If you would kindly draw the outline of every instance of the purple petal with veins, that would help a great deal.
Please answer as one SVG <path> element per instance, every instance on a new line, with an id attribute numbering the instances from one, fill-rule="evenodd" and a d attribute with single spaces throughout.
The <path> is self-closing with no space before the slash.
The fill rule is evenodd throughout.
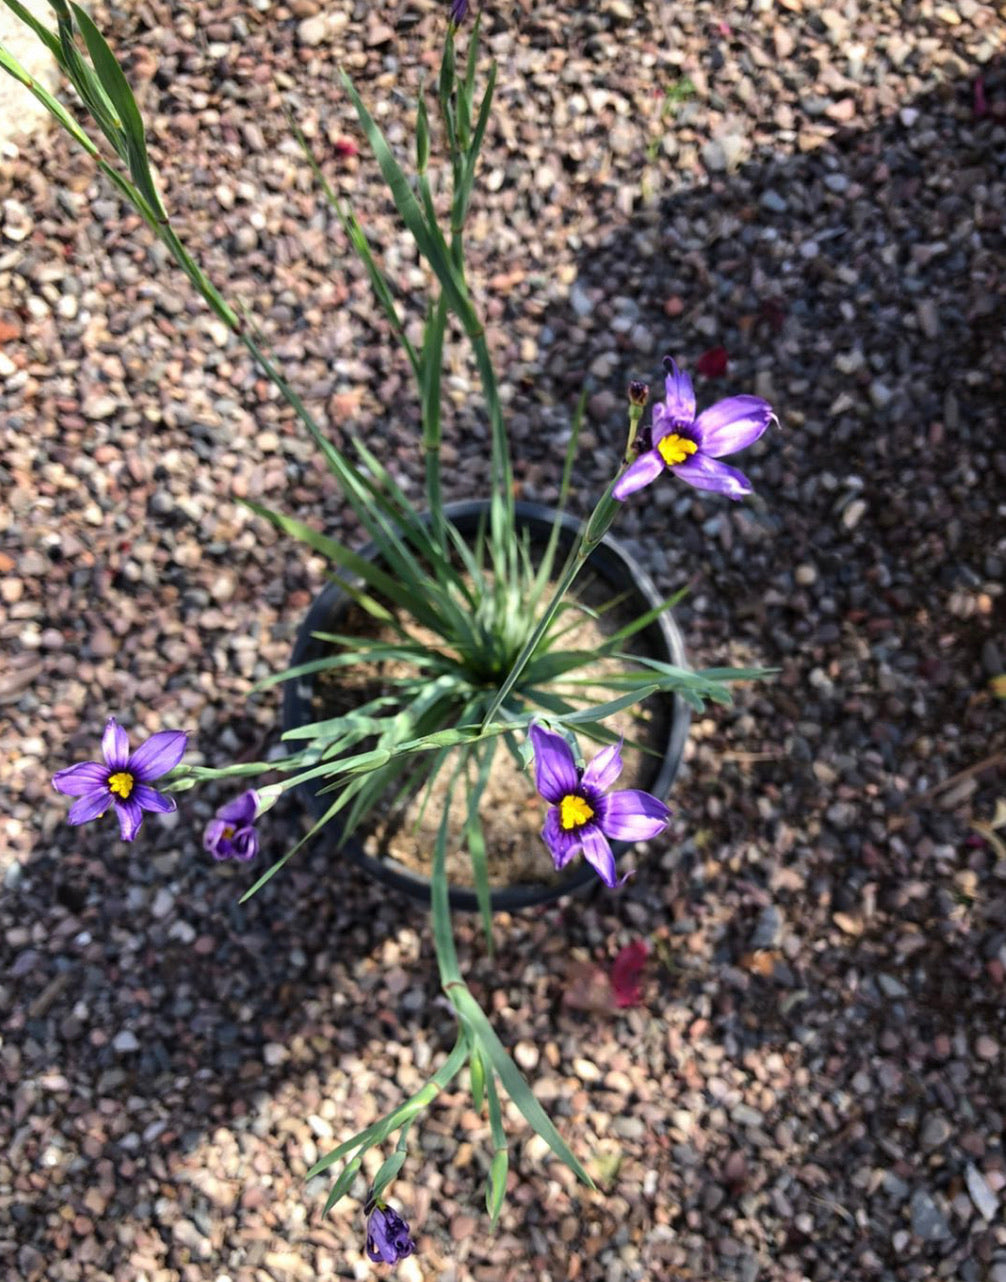
<path id="1" fill-rule="evenodd" d="M 51 777 L 54 789 L 64 795 L 79 797 L 96 790 L 107 790 L 107 782 L 110 771 L 106 765 L 90 762 L 86 762 L 59 771 Z"/>
<path id="2" fill-rule="evenodd" d="M 618 883 L 614 856 L 609 842 L 598 827 L 582 829 L 582 847 L 584 856 L 609 888 L 614 888 Z"/>
<path id="3" fill-rule="evenodd" d="M 100 791 L 96 790 L 79 798 L 71 807 L 67 815 L 67 822 L 73 825 L 83 824 L 99 817 L 105 812 L 112 803 L 113 799 L 111 792 L 107 788 Z"/>
<path id="4" fill-rule="evenodd" d="M 692 382 L 688 374 L 680 370 L 672 358 L 666 357 L 664 363 L 667 372 L 665 380 L 665 400 L 666 414 L 672 425 L 689 426 L 695 420 L 696 401 Z"/>
<path id="5" fill-rule="evenodd" d="M 114 717 L 108 717 L 102 739 L 102 752 L 111 771 L 121 770 L 125 768 L 129 757 L 129 741 L 127 733 L 118 723 Z"/>
<path id="6" fill-rule="evenodd" d="M 563 830 L 561 826 L 558 808 L 554 807 L 548 812 L 541 834 L 549 850 L 556 869 L 562 869 L 580 849 L 582 842 L 580 834 Z"/>
<path id="7" fill-rule="evenodd" d="M 697 453 L 673 468 L 674 475 L 690 484 L 696 488 L 722 494 L 734 500 L 740 500 L 752 492 L 751 483 L 743 473 L 725 464 L 702 453 Z"/>
<path id="8" fill-rule="evenodd" d="M 748 395 L 737 395 L 720 401 L 702 412 L 694 424 L 694 436 L 702 452 L 714 458 L 736 453 L 758 440 L 772 421 L 773 413 L 770 405 L 760 398 Z"/>
<path id="9" fill-rule="evenodd" d="M 140 782 L 149 783 L 173 769 L 179 762 L 184 754 L 187 744 L 187 734 L 180 731 L 162 731 L 154 734 L 136 749 L 129 759 L 128 768 Z"/>
<path id="10" fill-rule="evenodd" d="M 548 802 L 557 803 L 564 796 L 574 792 L 579 780 L 572 751 L 562 735 L 547 731 L 537 725 L 531 725 L 530 735 L 534 751 L 537 790 Z"/>
<path id="11" fill-rule="evenodd" d="M 617 840 L 632 842 L 651 839 L 660 833 L 666 826 L 672 812 L 662 801 L 650 794 L 640 790 L 622 790 L 610 794 L 606 797 L 603 815 L 600 819 L 601 828 L 608 837 Z"/>
<path id="12" fill-rule="evenodd" d="M 621 755 L 622 739 L 618 743 L 609 745 L 599 751 L 585 769 L 582 780 L 583 786 L 595 788 L 603 792 L 612 786 L 619 776 L 623 767 Z"/>
<path id="13" fill-rule="evenodd" d="M 612 497 L 618 501 L 623 501 L 632 494 L 647 486 L 659 477 L 666 466 L 655 450 L 643 454 L 630 465 L 617 481 L 612 490 Z"/>

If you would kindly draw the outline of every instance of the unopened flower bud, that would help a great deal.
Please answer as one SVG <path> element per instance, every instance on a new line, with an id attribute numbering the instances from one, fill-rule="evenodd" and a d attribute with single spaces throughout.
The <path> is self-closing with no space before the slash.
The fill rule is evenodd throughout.
<path id="1" fill-rule="evenodd" d="M 408 1223 L 381 1199 L 369 1199 L 364 1211 L 368 1216 L 366 1232 L 366 1247 L 368 1256 L 372 1261 L 393 1264 L 411 1255 L 415 1249 L 415 1244 L 411 1238 Z"/>
<path id="2" fill-rule="evenodd" d="M 629 383 L 628 392 L 628 398 L 631 405 L 641 408 L 645 406 L 647 402 L 649 393 L 649 386 L 644 382 L 639 380 L 635 380 Z"/>

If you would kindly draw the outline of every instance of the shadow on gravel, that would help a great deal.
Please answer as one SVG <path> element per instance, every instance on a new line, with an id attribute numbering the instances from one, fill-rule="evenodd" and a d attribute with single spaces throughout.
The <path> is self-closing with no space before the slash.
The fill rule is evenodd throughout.
<path id="1" fill-rule="evenodd" d="M 995 851 L 972 832 L 971 819 L 988 819 L 1006 787 L 1006 726 L 987 682 L 1006 668 L 1003 616 L 1006 354 L 1006 62 L 985 66 L 980 89 L 964 80 L 909 103 L 876 130 L 843 129 L 808 154 L 751 161 L 643 210 L 583 255 L 569 305 L 546 314 L 539 343 L 544 374 L 572 406 L 585 382 L 591 391 L 581 490 L 590 496 L 624 431 L 624 380 L 645 377 L 659 396 L 661 343 L 692 371 L 701 352 L 722 345 L 731 360 L 726 379 L 696 378 L 700 407 L 724 395 L 753 390 L 773 401 L 783 426 L 736 461 L 755 481 L 756 500 L 735 507 L 664 478 L 630 504 L 616 531 L 632 540 L 664 591 L 693 585 L 679 611 L 697 663 L 752 661 L 780 667 L 779 679 L 743 694 L 737 710 L 695 729 L 689 769 L 675 796 L 687 842 L 663 899 L 674 919 L 675 961 L 660 972 L 663 996 L 696 1010 L 695 1048 L 710 1038 L 764 1083 L 766 1051 L 800 1067 L 771 1116 L 793 1119 L 785 1139 L 763 1133 L 761 1109 L 733 1120 L 737 1155 L 707 1149 L 707 1171 L 736 1196 L 763 1186 L 762 1150 L 791 1145 L 783 1166 L 829 1202 L 776 1243 L 811 1273 L 819 1236 L 870 1270 L 906 1249 L 992 1256 L 981 1188 L 960 1200 L 965 1170 L 1002 1169 L 1001 1112 L 1006 1105 L 999 1038 L 1006 1007 L 1006 884 Z M 557 441 L 530 436 L 524 472 L 536 491 Z M 942 1109 L 972 1121 L 944 1151 Z M 853 1171 L 891 1171 L 882 1187 L 847 1183 Z M 709 1246 L 701 1267 L 720 1277 L 734 1268 Z M 645 911 L 643 880 L 626 893 Z M 533 385 L 518 408 L 534 415 Z M 940 1148 L 925 1176 L 916 1163 Z"/>
<path id="2" fill-rule="evenodd" d="M 778 1110 L 798 1118 L 788 1163 L 854 1168 L 880 1145 L 905 1165 L 920 1116 L 947 1103 L 939 1065 L 1001 1029 L 1006 900 L 988 848 L 965 849 L 962 812 L 908 798 L 994 751 L 1002 722 L 981 689 L 999 650 L 984 584 L 1003 575 L 996 511 L 1006 469 L 996 418 L 1004 397 L 1003 64 L 986 69 L 989 114 L 976 120 L 970 83 L 914 103 L 880 130 L 840 132 L 826 149 L 745 166 L 643 211 L 584 256 L 572 308 L 547 315 L 540 343 L 544 370 L 572 402 L 589 376 L 593 447 L 621 438 L 623 376 L 656 376 L 661 352 L 639 353 L 640 336 L 659 336 L 689 368 L 704 349 L 723 344 L 732 361 L 726 382 L 700 382 L 700 402 L 737 390 L 758 390 L 776 404 L 784 428 L 743 459 L 760 499 L 733 510 L 666 482 L 629 506 L 622 526 L 667 591 L 699 576 L 683 615 L 698 660 L 754 657 L 783 671 L 698 736 L 678 803 L 685 839 L 682 867 L 665 883 L 645 872 L 610 909 L 642 935 L 671 923 L 685 962 L 657 975 L 662 1002 L 696 1010 L 684 1044 L 718 1043 L 733 1060 L 774 1047 L 842 1098 L 804 1124 L 813 1083 L 778 1088 Z M 424 913 L 313 848 L 246 906 L 236 904 L 245 877 L 225 873 L 148 820 L 142 846 L 111 845 L 107 820 L 101 829 L 59 830 L 13 891 L 22 915 L 2 993 L 5 1074 L 12 1088 L 12 1168 L 51 1174 L 18 1182 L 10 1208 L 22 1245 L 64 1254 L 85 1231 L 60 1215 L 59 1167 L 85 1161 L 114 1220 L 150 1223 L 159 1183 L 218 1127 L 270 1128 L 265 1102 L 295 1084 L 316 1113 L 339 1066 L 389 1065 L 419 1026 L 440 1025 L 417 1040 L 445 1045 Z M 876 1249 L 905 1218 L 892 1194 L 863 1233 L 834 1217 L 796 1227 L 779 1249 L 798 1253 L 815 1232 Z M 255 1190 L 250 1169 L 220 1171 L 200 1215 Z M 745 1178 L 724 1176 L 726 1153 L 713 1148 L 697 1161 L 739 1194 Z M 305 1168 L 301 1133 L 277 1135 L 296 1178 Z M 964 1157 L 957 1151 L 930 1184 L 952 1196 Z M 966 1072 L 1002 1107 L 1002 1087 L 977 1060 Z M 279 808 L 265 824 L 280 849 L 296 817 Z M 554 464 L 556 441 L 542 439 L 520 468 Z M 759 1120 L 734 1126 L 737 1148 L 751 1147 Z M 589 950 L 597 941 L 567 913 L 573 943 Z M 108 1216 L 96 1208 L 100 1251 L 112 1249 Z M 985 774 L 959 804 L 987 798 Z M 534 391 L 523 392 L 516 409 L 531 411 Z"/>
<path id="3" fill-rule="evenodd" d="M 103 831 L 57 830 L 52 848 L 34 858 L 18 891 L 24 936 L 14 938 L 1 999 L 12 1140 L 5 1156 L 16 1171 L 58 1167 L 65 1161 L 90 1161 L 103 1205 L 114 1201 L 116 1217 L 149 1225 L 155 1188 L 144 1173 L 186 1167 L 210 1178 L 195 1203 L 214 1217 L 249 1198 L 271 1200 L 248 1161 L 190 1158 L 219 1126 L 270 1135 L 275 1101 L 292 1085 L 311 1113 L 326 1112 L 324 1083 L 340 1078 L 350 1102 L 339 1112 L 372 1120 L 385 1106 L 421 1084 L 414 1073 L 400 1080 L 393 1047 L 417 1041 L 448 1045 L 453 1022 L 437 1013 L 435 967 L 425 940 L 425 912 L 362 878 L 316 846 L 243 907 L 237 900 L 250 881 L 248 869 L 223 869 L 148 821 L 141 845 L 123 848 Z M 19 1187 L 10 1208 L 29 1250 L 20 1276 L 33 1276 L 34 1250 L 65 1252 L 76 1239 L 68 1224 L 53 1230 L 61 1194 L 48 1178 Z M 287 1153 L 295 1183 L 313 1159 L 301 1146 L 312 1134 L 325 1153 L 325 1135 L 344 1126 L 344 1117 L 333 1115 L 332 1130 L 319 1117 L 273 1139 Z M 277 855 L 302 831 L 299 807 L 281 803 L 262 826 Z M 347 1084 L 345 1065 L 365 1059 L 387 1073 L 389 1087 L 375 1107 L 373 1083 L 364 1075 Z M 176 1215 L 170 1206 L 156 1215 L 169 1238 Z M 40 1151 L 32 1122 L 45 1117 L 46 1152 Z M 188 1223 L 189 1246 L 200 1258 L 199 1234 Z M 100 1239 L 109 1223 L 98 1213 Z"/>
<path id="4" fill-rule="evenodd" d="M 1001 409 L 1006 391 L 1006 241 L 1002 219 L 1006 145 L 1006 64 L 985 67 L 982 98 L 968 80 L 913 102 L 880 129 L 839 131 L 829 146 L 800 157 L 750 163 L 644 213 L 581 263 L 581 308 L 546 320 L 555 339 L 545 363 L 565 372 L 570 400 L 612 336 L 618 371 L 633 363 L 632 335 L 661 334 L 685 365 L 719 344 L 732 358 L 727 381 L 698 380 L 700 405 L 734 391 L 757 390 L 776 405 L 783 426 L 739 461 L 755 481 L 758 502 L 729 510 L 672 484 L 636 502 L 633 532 L 665 589 L 699 578 L 682 611 L 700 661 L 749 656 L 782 670 L 697 749 L 680 804 L 704 841 L 687 862 L 702 882 L 683 921 L 714 943 L 690 986 L 694 998 L 715 987 L 709 1031 L 735 1059 L 766 1045 L 799 1052 L 816 1085 L 792 1093 L 789 1107 L 815 1117 L 799 1157 L 835 1174 L 829 1197 L 852 1210 L 870 1205 L 867 1232 L 827 1210 L 791 1229 L 783 1248 L 798 1256 L 818 1233 L 847 1243 L 866 1268 L 890 1253 L 900 1231 L 949 1255 L 977 1232 L 977 1258 L 988 1258 L 993 1243 L 967 1198 L 949 1212 L 967 1164 L 998 1168 L 1002 1159 L 997 1119 L 1006 1099 L 998 1062 L 1004 995 L 1006 888 L 993 849 L 969 833 L 970 818 L 990 815 L 1006 780 L 1002 713 L 986 683 L 1004 668 L 1001 598 L 1005 551 L 1000 511 L 1006 471 Z M 927 1177 L 911 1182 L 920 1154 L 939 1145 L 941 1109 L 969 1111 L 973 1127 Z M 611 381 L 593 394 L 605 434 L 619 432 L 622 388 Z M 863 1164 L 893 1171 L 878 1199 L 844 1179 Z M 761 1140 L 741 1141 L 754 1172 Z M 637 356 L 634 375 L 654 374 Z"/>

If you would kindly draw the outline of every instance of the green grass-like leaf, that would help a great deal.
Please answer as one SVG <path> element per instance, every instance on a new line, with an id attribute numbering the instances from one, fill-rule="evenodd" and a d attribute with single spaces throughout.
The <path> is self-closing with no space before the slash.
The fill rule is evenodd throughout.
<path id="1" fill-rule="evenodd" d="M 100 31 L 85 10 L 73 3 L 72 9 L 101 85 L 119 117 L 126 144 L 126 154 L 123 158 L 127 161 L 132 178 L 150 206 L 160 219 L 166 219 L 166 214 L 151 173 L 143 123 L 134 95 L 114 54 Z"/>
<path id="2" fill-rule="evenodd" d="M 327 1198 L 322 1215 L 326 1215 L 349 1190 L 362 1164 L 361 1156 L 356 1156 L 347 1163 L 332 1188 Z"/>
<path id="3" fill-rule="evenodd" d="M 475 998 L 461 981 L 447 985 L 448 996 L 478 1044 L 480 1051 L 485 1055 L 511 1099 L 530 1125 L 546 1142 L 552 1150 L 577 1176 L 588 1187 L 593 1188 L 594 1184 L 589 1175 L 562 1138 L 501 1042 Z"/>
<path id="4" fill-rule="evenodd" d="M 280 530 L 306 544 L 326 557 L 340 568 L 360 578 L 373 590 L 394 603 L 424 624 L 438 631 L 442 630 L 441 619 L 427 603 L 429 599 L 422 589 L 424 584 L 412 584 L 388 573 L 376 562 L 360 556 L 335 540 L 300 521 L 269 509 L 251 500 L 242 500 L 244 505 L 269 521 Z"/>
<path id="5" fill-rule="evenodd" d="M 468 787 L 468 805 L 464 836 L 472 867 L 477 899 L 489 956 L 493 955 L 492 917 L 491 894 L 485 836 L 479 812 L 482 795 L 487 784 L 498 741 L 492 739 L 485 747 L 479 760 L 477 755 L 478 770 L 474 786 L 466 779 Z"/>
<path id="6" fill-rule="evenodd" d="M 389 1135 L 413 1119 L 427 1107 L 441 1090 L 451 1082 L 468 1059 L 469 1047 L 467 1036 L 461 1035 L 444 1063 L 419 1090 L 395 1110 L 338 1145 L 310 1168 L 305 1175 L 305 1181 L 323 1173 L 342 1158 L 356 1150 L 364 1151 L 373 1145 L 383 1143 Z"/>
<path id="7" fill-rule="evenodd" d="M 399 1147 L 383 1163 L 379 1169 L 372 1183 L 371 1195 L 375 1198 L 379 1198 L 383 1192 L 393 1181 L 399 1173 L 407 1158 L 407 1154 L 404 1144 L 408 1124 L 405 1125 Z"/>
<path id="8" fill-rule="evenodd" d="M 431 913 L 436 953 L 442 986 L 446 986 L 462 982 L 453 936 L 453 927 L 449 899 L 449 890 L 446 872 L 446 855 L 450 801 L 457 778 L 463 763 L 459 763 L 449 784 L 435 844 L 431 886 Z"/>
<path id="9" fill-rule="evenodd" d="M 436 227 L 430 227 L 404 173 L 395 158 L 381 130 L 374 120 L 348 75 L 340 69 L 340 78 L 352 102 L 388 187 L 393 203 L 424 257 L 429 262 L 448 298 L 452 309 L 458 316 L 470 336 L 481 334 L 481 326 L 468 298 L 466 288 L 456 274 L 442 235 Z"/>

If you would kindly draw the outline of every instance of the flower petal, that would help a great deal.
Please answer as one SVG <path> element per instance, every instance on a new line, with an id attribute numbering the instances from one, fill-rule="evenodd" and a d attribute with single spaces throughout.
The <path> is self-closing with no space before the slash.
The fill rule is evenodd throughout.
<path id="1" fill-rule="evenodd" d="M 366 1248 L 367 1254 L 371 1261 L 377 1263 L 397 1263 L 397 1255 L 393 1254 L 391 1246 L 386 1246 L 383 1239 L 379 1240 L 373 1236 L 368 1234 L 366 1241 Z"/>
<path id="2" fill-rule="evenodd" d="M 663 362 L 666 372 L 665 385 L 665 399 L 667 430 L 671 430 L 674 425 L 691 425 L 695 419 L 696 403 L 693 386 L 689 375 L 679 369 L 671 357 L 666 357 Z"/>
<path id="3" fill-rule="evenodd" d="M 54 789 L 61 794 L 78 797 L 86 795 L 95 790 L 107 790 L 107 781 L 110 773 L 108 767 L 99 763 L 87 762 L 63 769 L 53 774 L 52 781 Z"/>
<path id="4" fill-rule="evenodd" d="M 237 830 L 232 840 L 233 852 L 233 858 L 243 862 L 249 861 L 257 855 L 259 850 L 259 836 L 255 828 L 247 826 Z"/>
<path id="5" fill-rule="evenodd" d="M 664 469 L 663 460 L 654 449 L 639 456 L 624 472 L 613 487 L 612 496 L 616 501 L 621 501 L 653 482 Z"/>
<path id="6" fill-rule="evenodd" d="M 257 793 L 253 790 L 248 790 L 219 808 L 216 813 L 216 818 L 236 826 L 240 826 L 251 823 L 256 817 L 258 801 Z"/>
<path id="7" fill-rule="evenodd" d="M 614 856 L 607 839 L 598 826 L 591 825 L 580 830 L 579 834 L 584 856 L 609 888 L 614 888 L 618 883 Z"/>
<path id="8" fill-rule="evenodd" d="M 177 765 L 186 750 L 188 735 L 180 731 L 162 731 L 154 734 L 136 749 L 128 760 L 127 767 L 134 775 L 138 782 L 148 783 L 158 778 L 172 769 Z"/>
<path id="9" fill-rule="evenodd" d="M 254 827 L 250 825 L 235 828 L 219 817 L 209 821 L 204 833 L 204 849 L 217 860 L 236 859 L 240 861 L 249 861 L 257 855 L 259 848 L 259 837 Z"/>
<path id="10" fill-rule="evenodd" d="M 611 839 L 631 842 L 645 840 L 654 837 L 666 827 L 671 815 L 670 809 L 655 796 L 640 790 L 621 790 L 606 796 L 603 814 L 599 816 L 599 823 L 604 833 Z"/>
<path id="11" fill-rule="evenodd" d="M 102 739 L 102 751 L 110 770 L 120 770 L 126 766 L 129 756 L 129 741 L 127 733 L 118 723 L 114 717 L 108 717 Z"/>
<path id="12" fill-rule="evenodd" d="M 221 860 L 232 857 L 233 853 L 230 840 L 226 835 L 228 825 L 221 819 L 215 818 L 209 821 L 204 831 L 203 848 L 216 859 Z"/>
<path id="13" fill-rule="evenodd" d="M 702 452 L 714 458 L 719 458 L 736 452 L 749 446 L 763 434 L 774 417 L 771 406 L 761 398 L 749 395 L 740 395 L 721 400 L 702 412 L 694 424 L 694 433 Z"/>
<path id="14" fill-rule="evenodd" d="M 137 784 L 132 791 L 130 800 L 135 800 L 142 810 L 157 813 L 171 813 L 177 809 L 175 800 L 144 784 Z"/>
<path id="15" fill-rule="evenodd" d="M 113 799 L 111 792 L 106 788 L 102 790 L 96 790 L 80 797 L 71 807 L 67 815 L 67 822 L 72 825 L 79 825 L 100 817 L 107 810 Z"/>
<path id="16" fill-rule="evenodd" d="M 580 849 L 582 843 L 581 832 L 562 830 L 558 809 L 554 807 L 548 813 L 541 835 L 549 849 L 556 869 L 563 869 Z"/>
<path id="17" fill-rule="evenodd" d="M 115 806 L 120 826 L 120 833 L 123 840 L 130 843 L 135 837 L 142 822 L 143 812 L 137 801 L 131 797 L 124 800 L 116 798 Z"/>
<path id="18" fill-rule="evenodd" d="M 608 745 L 599 751 L 587 766 L 583 774 L 582 785 L 605 791 L 616 781 L 623 768 L 621 753 L 622 739 L 616 744 Z"/>
<path id="19" fill-rule="evenodd" d="M 534 751 L 536 779 L 536 788 L 540 795 L 553 804 L 558 803 L 562 797 L 576 791 L 579 781 L 573 754 L 569 745 L 561 735 L 545 730 L 537 724 L 532 724 L 529 732 Z"/>
<path id="20" fill-rule="evenodd" d="M 753 488 L 749 480 L 742 472 L 699 452 L 680 464 L 674 466 L 671 470 L 675 476 L 700 489 L 722 494 L 734 500 L 739 500 L 752 493 Z"/>

